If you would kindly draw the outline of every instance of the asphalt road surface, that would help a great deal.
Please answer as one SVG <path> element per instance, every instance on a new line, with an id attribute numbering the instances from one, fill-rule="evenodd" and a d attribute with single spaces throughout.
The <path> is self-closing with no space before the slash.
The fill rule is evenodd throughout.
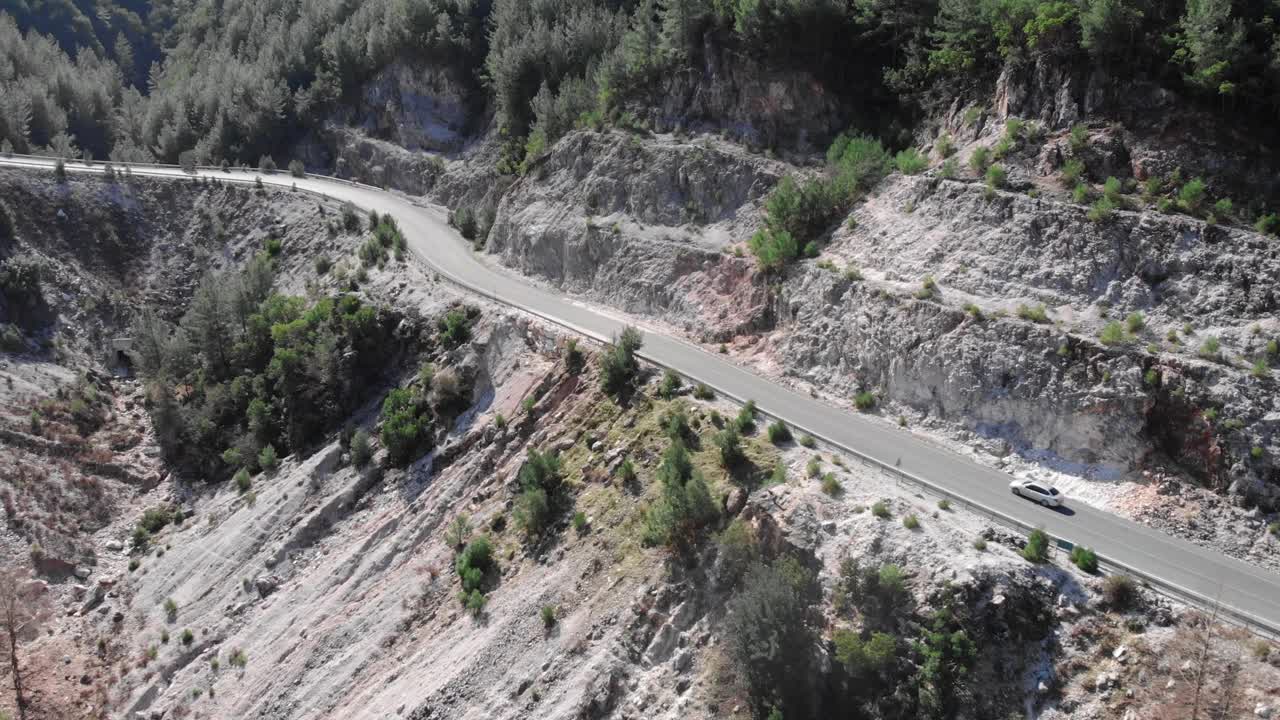
<path id="1" fill-rule="evenodd" d="M 1042 528 L 1054 538 L 1094 548 L 1101 559 L 1137 571 L 1178 594 L 1191 596 L 1274 636 L 1280 631 L 1280 576 L 1067 498 L 1063 509 L 1046 509 L 1010 494 L 1010 475 L 980 465 L 899 428 L 860 416 L 851 408 L 839 408 L 791 390 L 741 368 L 726 359 L 673 337 L 646 331 L 641 355 L 738 400 L 754 399 L 762 411 L 807 432 L 920 481 L 945 494 L 1026 526 Z M 264 183 L 296 187 L 395 216 L 414 256 L 441 274 L 466 287 L 598 339 L 607 339 L 619 332 L 624 324 L 551 291 L 538 288 L 480 263 L 467 242 L 432 213 L 391 192 L 316 177 L 298 178 L 282 172 L 261 176 Z M 3 165 L 50 171 L 50 161 L 16 157 L 0 160 Z M 182 169 L 134 166 L 132 174 L 190 178 Z M 251 182 L 258 173 L 201 169 L 200 175 Z M 66 163 L 67 170 L 101 172 L 101 164 L 90 168 L 77 161 Z"/>

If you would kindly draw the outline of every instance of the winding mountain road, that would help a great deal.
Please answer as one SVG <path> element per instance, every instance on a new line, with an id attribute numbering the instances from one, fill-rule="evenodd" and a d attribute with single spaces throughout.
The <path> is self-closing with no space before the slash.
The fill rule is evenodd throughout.
<path id="1" fill-rule="evenodd" d="M 902 430 L 793 391 L 677 338 L 647 331 L 641 354 L 647 359 L 704 383 L 737 400 L 752 398 L 764 412 L 879 465 L 888 471 L 1020 528 L 1041 527 L 1053 537 L 1094 548 L 1106 567 L 1133 573 L 1161 591 L 1207 607 L 1219 606 L 1221 615 L 1272 637 L 1280 637 L 1280 576 L 1068 498 L 1066 510 L 1046 509 L 1010 494 L 1010 475 L 981 465 Z M 623 323 L 548 290 L 541 289 L 490 268 L 476 258 L 468 244 L 436 216 L 395 193 L 321 177 L 293 178 L 285 172 L 260 176 L 263 182 L 317 193 L 396 217 L 413 255 L 452 281 L 506 304 L 517 307 L 597 339 L 606 340 L 621 330 Z M 0 166 L 49 171 L 53 163 L 43 158 L 0 158 Z M 180 168 L 132 165 L 133 175 L 191 178 Z M 250 183 L 258 173 L 200 168 L 199 175 Z M 68 161 L 65 168 L 72 172 L 102 172 L 101 166 Z"/>

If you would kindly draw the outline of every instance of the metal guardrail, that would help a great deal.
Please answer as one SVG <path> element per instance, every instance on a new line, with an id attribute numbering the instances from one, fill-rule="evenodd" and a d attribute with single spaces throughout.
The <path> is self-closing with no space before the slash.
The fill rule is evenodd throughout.
<path id="1" fill-rule="evenodd" d="M 1100 570 L 1108 574 L 1125 574 L 1137 579 L 1148 588 L 1165 596 L 1207 612 L 1258 635 L 1280 642 L 1280 627 L 1252 614 L 1204 597 L 1193 591 L 1098 553 Z M 1019 533 L 1029 533 L 1037 528 L 940 486 L 924 478 L 882 461 L 832 439 L 821 432 L 760 407 L 760 412 L 807 433 L 826 444 L 858 459 L 866 465 L 939 497 L 947 499 Z M 517 306 L 483 288 L 470 285 L 434 263 L 427 256 L 412 253 L 440 276 L 462 289 L 531 315 L 602 344 L 609 344 L 612 339 L 534 309 Z M 251 183 L 264 176 L 271 179 L 264 182 L 280 186 L 288 184 L 278 179 L 293 177 L 287 170 L 264 173 L 254 169 L 199 165 L 195 169 L 211 172 L 253 174 L 253 178 L 227 177 L 226 182 Z M 306 173 L 305 178 L 341 184 L 381 192 L 391 192 L 386 189 L 334 176 Z M 676 373 L 688 380 L 703 382 L 681 372 L 644 352 L 643 346 L 637 354 L 651 364 Z M 132 167 L 185 170 L 182 166 L 156 163 L 111 163 L 115 167 L 126 169 Z M 67 168 L 84 173 L 104 163 L 64 159 Z M 704 383 L 718 394 L 743 405 L 749 400 L 710 383 Z M 14 153 L 3 157 L 29 159 L 43 162 L 54 161 L 56 157 L 18 154 Z M 324 192 L 306 188 L 294 189 L 328 198 Z M 1060 536 L 1055 539 L 1075 543 L 1069 538 Z"/>

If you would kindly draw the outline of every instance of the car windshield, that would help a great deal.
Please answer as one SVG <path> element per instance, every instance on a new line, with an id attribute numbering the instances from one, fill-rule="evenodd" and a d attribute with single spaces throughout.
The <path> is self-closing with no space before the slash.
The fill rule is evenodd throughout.
<path id="1" fill-rule="evenodd" d="M 1054 496 L 1055 496 L 1059 495 L 1059 491 L 1055 488 L 1050 487 L 1052 488 L 1049 488 L 1048 493 Z"/>

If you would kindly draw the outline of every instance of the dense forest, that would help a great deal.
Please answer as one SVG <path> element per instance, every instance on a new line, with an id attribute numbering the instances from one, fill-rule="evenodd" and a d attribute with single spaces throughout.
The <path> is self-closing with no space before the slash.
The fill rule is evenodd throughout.
<path id="1" fill-rule="evenodd" d="M 902 129 L 954 97 L 981 91 L 1010 63 L 1047 62 L 1079 70 L 1097 70 L 1118 81 L 1151 81 L 1210 111 L 1242 121 L 1273 116 L 1280 108 L 1280 5 L 1262 0 L 918 0 L 255 0 L 8 0 L 0 8 L 0 140 L 5 150 L 173 162 L 185 151 L 202 161 L 254 162 L 265 153 L 282 151 L 358 93 L 368 79 L 392 62 L 444 64 L 459 70 L 479 108 L 487 108 L 511 142 L 504 161 L 516 163 L 576 126 L 627 122 L 673 73 L 695 69 L 712 49 L 727 50 L 764 67 L 806 71 L 846 104 L 872 108 L 894 126 L 863 129 L 881 134 Z"/>

